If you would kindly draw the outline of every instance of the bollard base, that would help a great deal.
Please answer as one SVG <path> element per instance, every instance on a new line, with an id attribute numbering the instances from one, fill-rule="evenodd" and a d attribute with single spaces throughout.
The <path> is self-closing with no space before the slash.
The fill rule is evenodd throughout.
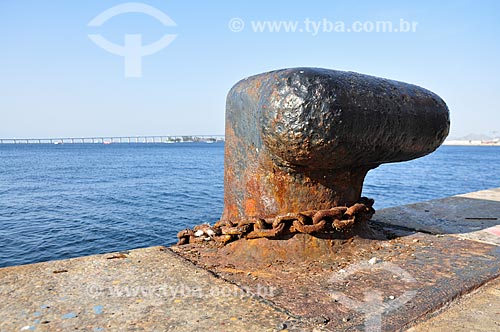
<path id="1" fill-rule="evenodd" d="M 328 234 L 321 234 L 313 235 L 300 233 L 284 235 L 274 238 L 239 239 L 224 246 L 212 241 L 208 241 L 172 247 L 174 251 L 191 260 L 198 258 L 204 260 L 209 266 L 222 261 L 228 264 L 235 264 L 240 266 L 263 267 L 278 261 L 288 263 L 310 262 L 316 258 L 326 262 L 334 262 L 341 256 L 356 250 L 371 251 L 374 240 L 385 241 L 390 235 L 385 234 L 381 228 L 374 224 L 370 225 L 364 222 L 354 226 L 347 231 Z"/>

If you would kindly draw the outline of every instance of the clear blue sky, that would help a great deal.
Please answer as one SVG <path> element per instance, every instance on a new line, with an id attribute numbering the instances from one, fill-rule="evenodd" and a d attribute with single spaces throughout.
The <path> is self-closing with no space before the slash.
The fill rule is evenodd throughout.
<path id="1" fill-rule="evenodd" d="M 129 13 L 114 17 L 98 27 L 91 27 L 87 24 L 103 10 L 128 1 L 100 0 L 71 1 L 65 0 L 0 0 L 0 113 L 0 137 L 34 137 L 163 134 L 224 134 L 225 97 L 232 85 L 242 78 L 257 73 L 285 67 L 309 66 L 354 71 L 414 83 L 436 92 L 448 103 L 452 116 L 452 136 L 461 136 L 472 132 L 489 134 L 500 129 L 500 1 L 337 1 L 268 1 L 204 1 L 182 0 L 142 1 L 166 13 L 178 26 L 164 26 L 154 18 L 140 13 Z M 297 21 L 302 23 L 306 18 L 312 21 L 343 21 L 347 26 L 356 21 L 391 21 L 398 25 L 400 19 L 418 22 L 416 33 L 390 33 L 362 32 L 356 33 L 320 32 L 316 35 L 306 32 L 252 32 L 252 21 Z M 87 35 L 96 33 L 116 44 L 124 44 L 124 34 L 142 34 L 142 44 L 155 42 L 165 34 L 177 34 L 176 39 L 164 49 L 142 59 L 142 78 L 124 78 L 124 58 L 109 53 L 92 42 Z M 236 16 L 246 23 L 242 32 L 231 32 L 227 23 Z"/>

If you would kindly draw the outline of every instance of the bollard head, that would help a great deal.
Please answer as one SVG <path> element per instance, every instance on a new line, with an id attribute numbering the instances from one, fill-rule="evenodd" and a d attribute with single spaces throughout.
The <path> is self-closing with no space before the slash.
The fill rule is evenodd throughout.
<path id="1" fill-rule="evenodd" d="M 264 73 L 239 81 L 228 93 L 226 111 L 225 184 L 224 211 L 221 220 L 233 222 L 248 217 L 267 218 L 286 213 L 330 208 L 336 206 L 351 206 L 360 199 L 363 181 L 367 172 L 383 163 L 403 161 L 421 157 L 434 151 L 446 138 L 450 125 L 448 108 L 442 99 L 434 93 L 414 85 L 355 73 L 313 68 L 295 68 Z"/>

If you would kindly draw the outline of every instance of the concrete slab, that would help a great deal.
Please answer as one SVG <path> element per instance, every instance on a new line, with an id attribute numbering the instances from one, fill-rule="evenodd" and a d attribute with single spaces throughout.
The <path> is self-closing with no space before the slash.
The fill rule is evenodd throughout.
<path id="1" fill-rule="evenodd" d="M 500 188 L 496 188 L 487 190 L 419 203 L 381 210 L 376 213 L 372 220 L 434 234 L 446 234 L 460 238 L 464 238 L 488 243 L 496 245 L 500 245 Z"/>
<path id="2" fill-rule="evenodd" d="M 0 331 L 139 331 L 243 331 L 248 330 L 271 331 L 280 329 L 293 319 L 284 311 L 275 308 L 235 286 L 217 278 L 210 273 L 194 266 L 161 246 L 125 252 L 93 256 L 0 269 Z M 294 322 L 296 328 L 304 330 L 314 330 L 313 326 Z"/>

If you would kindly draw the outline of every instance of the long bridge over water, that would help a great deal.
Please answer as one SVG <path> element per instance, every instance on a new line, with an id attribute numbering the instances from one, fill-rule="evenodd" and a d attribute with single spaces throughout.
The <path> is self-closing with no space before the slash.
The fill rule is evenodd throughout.
<path id="1" fill-rule="evenodd" d="M 190 142 L 206 142 L 210 143 L 215 142 L 224 142 L 224 135 L 189 135 L 181 136 L 159 135 L 155 136 L 145 135 L 140 136 L 107 136 L 85 137 L 36 138 L 0 138 L 0 144 L 74 144 L 78 143 L 93 144 L 102 143 L 100 144 L 123 143 L 167 143 Z"/>

